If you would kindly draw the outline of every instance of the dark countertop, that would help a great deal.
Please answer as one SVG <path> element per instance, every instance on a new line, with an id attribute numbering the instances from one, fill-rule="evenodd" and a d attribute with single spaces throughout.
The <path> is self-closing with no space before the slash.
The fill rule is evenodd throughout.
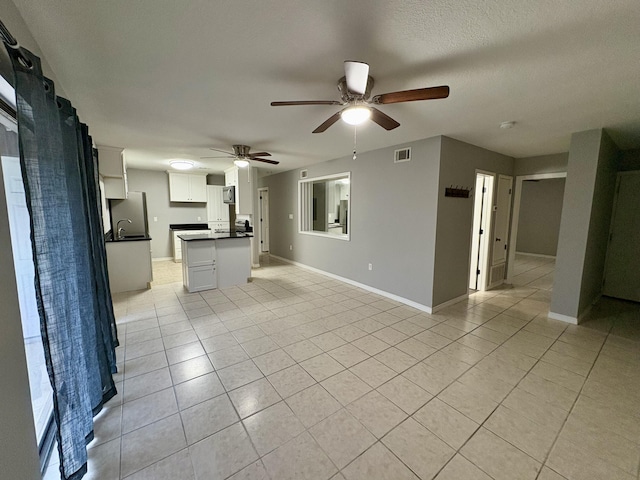
<path id="1" fill-rule="evenodd" d="M 169 224 L 170 230 L 209 230 L 209 227 L 207 223 L 192 223 L 188 224 Z"/>
<path id="2" fill-rule="evenodd" d="M 149 241 L 153 239 L 147 235 L 128 235 L 130 236 L 125 235 L 124 238 L 118 240 L 113 238 L 113 234 L 110 230 L 105 236 L 105 243 L 115 243 L 135 241 Z"/>
<path id="3" fill-rule="evenodd" d="M 185 241 L 191 241 L 214 240 L 234 239 L 245 238 L 250 238 L 254 236 L 245 233 L 239 232 L 230 233 L 232 232 L 220 233 L 216 233 L 212 232 L 207 234 L 196 234 L 190 235 L 186 234 L 182 235 L 178 235 L 178 238 Z"/>

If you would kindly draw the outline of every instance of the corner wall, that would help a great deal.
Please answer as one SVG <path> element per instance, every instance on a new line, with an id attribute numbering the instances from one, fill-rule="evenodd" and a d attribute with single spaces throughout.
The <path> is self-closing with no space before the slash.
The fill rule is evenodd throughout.
<path id="1" fill-rule="evenodd" d="M 352 160 L 351 155 L 307 167 L 309 178 L 351 171 L 351 240 L 347 241 L 298 233 L 297 189 L 300 169 L 260 178 L 260 187 L 269 187 L 270 201 L 270 247 L 271 253 L 405 298 L 426 306 L 432 306 L 434 252 L 441 136 L 401 145 L 358 154 L 357 160 Z M 393 164 L 394 149 L 407 146 L 412 148 L 411 162 Z M 368 263 L 373 263 L 373 271 L 368 270 Z"/>
<path id="2" fill-rule="evenodd" d="M 513 158 L 447 137 L 442 137 L 442 142 L 437 197 L 437 219 L 433 292 L 433 306 L 437 306 L 468 293 L 472 221 L 473 223 L 473 198 L 444 197 L 445 188 L 451 185 L 474 187 L 477 169 L 505 175 L 513 175 Z"/>
<path id="3" fill-rule="evenodd" d="M 577 323 L 579 319 L 600 294 L 606 254 L 608 234 L 612 209 L 617 168 L 617 149 L 606 133 L 601 129 L 573 133 L 571 140 L 556 263 L 556 268 L 550 312 L 550 317 Z"/>

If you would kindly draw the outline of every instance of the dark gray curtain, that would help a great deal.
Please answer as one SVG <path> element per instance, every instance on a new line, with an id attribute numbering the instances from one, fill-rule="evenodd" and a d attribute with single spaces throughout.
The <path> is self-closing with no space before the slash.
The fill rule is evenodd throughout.
<path id="1" fill-rule="evenodd" d="M 93 437 L 93 417 L 116 392 L 112 374 L 116 371 L 115 348 L 118 342 L 106 267 L 106 254 L 103 238 L 97 164 L 87 126 L 79 122 L 76 112 L 68 100 L 56 96 L 53 82 L 43 77 L 39 59 L 25 49 L 7 48 L 14 67 L 21 166 L 31 224 L 36 293 L 47 367 L 54 394 L 54 411 L 62 479 L 81 479 L 87 469 L 86 445 Z"/>

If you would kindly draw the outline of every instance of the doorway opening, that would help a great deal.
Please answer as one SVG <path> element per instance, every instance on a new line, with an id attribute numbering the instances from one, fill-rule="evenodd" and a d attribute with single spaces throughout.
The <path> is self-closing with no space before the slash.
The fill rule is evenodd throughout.
<path id="1" fill-rule="evenodd" d="M 506 282 L 515 286 L 527 286 L 551 292 L 555 273 L 555 264 L 563 202 L 566 172 L 516 176 L 515 185 L 507 277 Z"/>
<path id="2" fill-rule="evenodd" d="M 486 290 L 488 277 L 487 273 L 489 257 L 489 240 L 491 233 L 492 207 L 494 180 L 494 174 L 477 172 L 476 176 L 473 221 L 471 245 L 471 254 L 469 280 L 469 289 L 475 291 L 482 291 Z"/>
<path id="3" fill-rule="evenodd" d="M 267 187 L 258 189 L 259 197 L 259 247 L 260 254 L 267 253 L 269 252 L 269 192 Z"/>

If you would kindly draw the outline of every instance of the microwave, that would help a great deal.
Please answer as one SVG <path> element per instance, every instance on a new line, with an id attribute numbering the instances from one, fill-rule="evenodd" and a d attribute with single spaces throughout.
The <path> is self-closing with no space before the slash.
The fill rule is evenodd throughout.
<path id="1" fill-rule="evenodd" d="M 225 186 L 227 187 L 223 187 L 223 203 L 228 204 L 235 204 L 235 186 Z"/>

